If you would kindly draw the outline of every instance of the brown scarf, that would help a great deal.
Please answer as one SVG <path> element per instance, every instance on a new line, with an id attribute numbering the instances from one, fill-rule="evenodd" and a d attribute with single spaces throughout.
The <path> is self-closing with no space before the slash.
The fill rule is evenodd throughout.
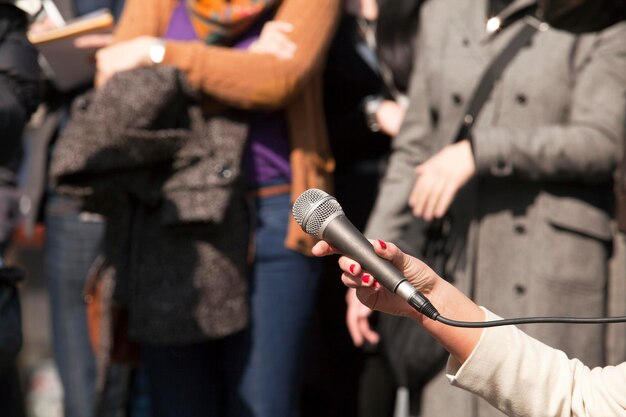
<path id="1" fill-rule="evenodd" d="M 227 43 L 250 28 L 257 18 L 280 3 L 280 0 L 186 0 L 191 20 L 197 35 L 208 44 L 215 44 L 219 45 Z"/>

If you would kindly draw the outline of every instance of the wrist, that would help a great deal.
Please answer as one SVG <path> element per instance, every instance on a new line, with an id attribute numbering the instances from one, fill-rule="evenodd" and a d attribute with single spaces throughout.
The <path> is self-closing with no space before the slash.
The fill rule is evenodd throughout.
<path id="1" fill-rule="evenodd" d="M 365 117 L 366 124 L 372 132 L 378 132 L 382 129 L 378 121 L 377 113 L 381 106 L 384 100 L 382 96 L 376 95 L 371 95 L 365 97 L 362 101 L 361 107 Z"/>

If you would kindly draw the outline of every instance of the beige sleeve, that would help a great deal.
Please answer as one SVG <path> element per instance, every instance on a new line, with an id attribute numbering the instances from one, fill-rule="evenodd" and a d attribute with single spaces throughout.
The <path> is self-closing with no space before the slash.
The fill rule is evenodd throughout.
<path id="1" fill-rule="evenodd" d="M 448 363 L 447 374 L 452 385 L 465 389 L 485 399 L 491 404 L 508 415 L 535 417 L 551 416 L 556 417 L 574 416 L 579 417 L 626 417 L 626 363 L 607 367 L 590 369 L 576 359 L 569 359 L 564 352 L 552 348 L 529 336 L 514 326 L 504 326 L 486 329 L 474 351 L 465 363 L 461 364 L 451 359 Z M 500 319 L 487 310 L 487 320 Z"/>

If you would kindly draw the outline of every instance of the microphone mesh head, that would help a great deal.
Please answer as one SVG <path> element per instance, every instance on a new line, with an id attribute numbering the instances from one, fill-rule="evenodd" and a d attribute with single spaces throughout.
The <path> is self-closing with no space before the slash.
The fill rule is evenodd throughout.
<path id="1" fill-rule="evenodd" d="M 325 220 L 334 214 L 339 212 L 344 213 L 336 199 L 324 191 L 317 189 L 308 189 L 300 195 L 293 205 L 293 216 L 302 229 L 307 233 L 321 238 L 320 230 Z"/>

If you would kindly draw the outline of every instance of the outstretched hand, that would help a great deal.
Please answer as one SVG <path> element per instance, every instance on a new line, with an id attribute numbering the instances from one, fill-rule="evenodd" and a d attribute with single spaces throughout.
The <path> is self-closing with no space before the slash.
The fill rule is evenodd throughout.
<path id="1" fill-rule="evenodd" d="M 394 315 L 416 317 L 420 315 L 405 301 L 380 285 L 368 272 L 363 270 L 359 263 L 346 256 L 342 256 L 339 260 L 339 265 L 343 272 L 341 281 L 348 287 L 356 289 L 356 296 L 363 304 L 371 309 Z M 408 280 L 411 285 L 427 296 L 431 293 L 434 288 L 442 281 L 435 272 L 424 263 L 417 259 L 402 252 L 395 244 L 385 242 L 380 241 L 371 241 L 377 255 L 390 261 Z M 320 241 L 313 247 L 312 251 L 315 256 L 325 256 L 338 252 L 325 241 Z"/>
<path id="2" fill-rule="evenodd" d="M 460 328 L 449 326 L 425 317 L 411 308 L 408 303 L 379 284 L 368 272 L 363 270 L 359 263 L 343 255 L 339 260 L 339 265 L 343 272 L 341 279 L 345 285 L 356 290 L 356 295 L 363 304 L 371 309 L 394 315 L 410 317 L 419 323 L 453 355 L 461 364 L 468 358 L 478 342 L 482 333 L 481 328 Z M 379 241 L 371 241 L 376 254 L 392 263 L 407 279 L 410 284 L 425 295 L 444 317 L 457 320 L 472 321 L 483 321 L 485 316 L 481 309 L 454 286 L 441 278 L 423 262 L 412 256 L 405 254 L 395 244 Z M 339 253 L 325 241 L 320 241 L 312 249 L 314 256 L 323 256 Z"/>
<path id="3" fill-rule="evenodd" d="M 369 321 L 372 311 L 369 307 L 363 305 L 357 297 L 355 288 L 349 288 L 346 294 L 346 325 L 353 342 L 355 346 L 360 347 L 366 341 L 375 346 L 380 340 L 380 336 L 371 326 Z"/>

